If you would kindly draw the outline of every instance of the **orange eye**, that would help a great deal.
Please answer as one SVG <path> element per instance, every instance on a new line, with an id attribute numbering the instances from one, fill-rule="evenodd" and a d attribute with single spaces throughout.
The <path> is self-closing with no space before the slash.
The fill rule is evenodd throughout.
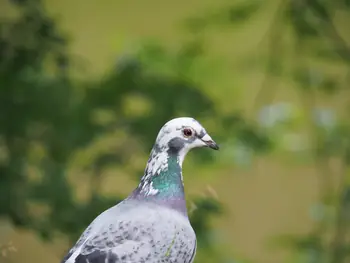
<path id="1" fill-rule="evenodd" d="M 186 137 L 191 137 L 192 135 L 192 130 L 188 128 L 185 128 L 183 131 L 183 135 Z"/>

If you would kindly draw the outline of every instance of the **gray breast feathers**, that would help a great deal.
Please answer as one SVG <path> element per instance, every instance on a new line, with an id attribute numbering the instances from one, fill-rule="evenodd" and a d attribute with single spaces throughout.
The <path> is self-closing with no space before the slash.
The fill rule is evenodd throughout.
<path id="1" fill-rule="evenodd" d="M 146 206 L 143 204 L 142 206 L 134 205 L 118 206 L 110 209 L 98 216 L 84 233 L 77 243 L 61 263 L 140 263 L 144 262 L 151 263 L 163 262 L 168 263 L 192 263 L 196 248 L 196 239 L 195 234 L 187 218 L 178 212 L 173 210 L 154 205 Z"/>

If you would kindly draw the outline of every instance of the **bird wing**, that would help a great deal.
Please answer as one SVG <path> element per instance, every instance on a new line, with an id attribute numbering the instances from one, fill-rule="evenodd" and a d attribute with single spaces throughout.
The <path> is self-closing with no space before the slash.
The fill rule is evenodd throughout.
<path id="1" fill-rule="evenodd" d="M 84 241 L 80 242 L 80 246 L 75 246 L 63 260 L 62 263 L 126 263 L 147 262 L 146 259 L 150 257 L 150 253 L 152 250 L 150 238 L 143 237 L 137 226 L 133 226 L 133 230 L 130 229 L 130 222 L 124 221 L 120 221 L 117 225 L 111 224 L 97 233 L 96 232 L 86 236 Z"/>
<path id="2" fill-rule="evenodd" d="M 141 251 L 142 244 L 141 242 L 130 240 L 128 240 L 119 244 L 115 244 L 114 246 L 107 249 L 96 247 L 90 248 L 92 252 L 85 252 L 84 255 L 81 251 L 73 260 L 73 257 L 71 261 L 67 261 L 67 263 L 73 262 L 76 263 L 136 263 L 147 262 L 147 251 L 144 247 Z"/>
<path id="3" fill-rule="evenodd" d="M 127 207 L 119 207 L 105 212 L 95 219 L 61 263 L 150 263 L 157 262 L 161 259 L 167 262 L 192 263 L 195 252 L 195 235 L 189 224 L 188 220 L 178 213 L 171 210 L 164 209 L 160 210 L 150 207 L 144 205 L 136 207 L 135 205 Z M 180 257 L 180 261 L 176 260 Z"/>
<path id="4" fill-rule="evenodd" d="M 197 240 L 195 240 L 195 242 L 192 254 L 188 262 L 188 263 L 192 263 L 194 260 L 196 254 L 197 246 Z"/>

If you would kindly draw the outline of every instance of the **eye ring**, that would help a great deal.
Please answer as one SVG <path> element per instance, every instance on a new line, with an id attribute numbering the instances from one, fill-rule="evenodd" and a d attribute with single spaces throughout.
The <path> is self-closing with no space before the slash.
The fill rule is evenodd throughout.
<path id="1" fill-rule="evenodd" d="M 191 137 L 193 135 L 193 131 L 189 128 L 184 128 L 183 131 L 183 135 L 186 137 Z"/>

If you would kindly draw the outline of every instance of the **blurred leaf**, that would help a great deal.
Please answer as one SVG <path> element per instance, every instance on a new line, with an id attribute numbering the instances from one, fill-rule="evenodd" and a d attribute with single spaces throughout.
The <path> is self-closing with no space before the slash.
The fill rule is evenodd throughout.
<path id="1" fill-rule="evenodd" d="M 190 220 L 193 227 L 197 234 L 198 242 L 198 246 L 203 247 L 207 249 L 210 245 L 210 236 L 208 232 L 210 228 L 209 223 L 209 217 L 214 215 L 218 215 L 222 213 L 223 209 L 219 202 L 215 199 L 208 197 L 203 198 L 195 198 L 193 201 L 195 208 L 192 214 L 190 214 Z"/>
<path id="2" fill-rule="evenodd" d="M 248 148 L 249 147 L 255 151 L 260 153 L 265 152 L 269 150 L 271 146 L 269 137 L 261 131 L 259 131 L 256 127 L 252 126 L 245 126 L 247 127 L 242 127 L 242 129 L 238 132 L 237 136 L 238 140 L 245 144 Z"/>
<path id="3" fill-rule="evenodd" d="M 296 81 L 297 81 L 300 87 L 306 90 L 308 90 L 311 88 L 311 84 L 310 73 L 308 69 L 304 68 L 297 68 L 294 73 L 295 82 Z"/>
<path id="4" fill-rule="evenodd" d="M 252 17 L 252 15 L 258 11 L 262 5 L 262 1 L 256 0 L 252 1 L 246 2 L 245 1 L 236 5 L 232 6 L 228 8 L 227 9 L 229 21 L 232 23 L 242 22 Z"/>
<path id="5" fill-rule="evenodd" d="M 326 93 L 331 95 L 332 94 L 333 94 L 338 90 L 340 85 L 339 86 L 336 80 L 330 78 L 325 80 L 324 80 L 322 84 L 321 85 L 320 89 Z"/>
<path id="6" fill-rule="evenodd" d="M 318 250 L 322 250 L 322 241 L 320 237 L 315 234 L 310 234 L 303 237 L 299 237 L 291 234 L 282 234 L 272 239 L 270 243 L 272 246 L 283 247 L 288 247 L 297 250 L 302 251 L 306 251 L 310 249 Z"/>
<path id="7" fill-rule="evenodd" d="M 309 0 L 307 1 L 306 1 L 308 5 L 311 9 L 316 11 L 316 12 L 320 18 L 321 19 L 325 21 L 329 21 L 331 19 L 330 14 L 330 12 L 332 5 L 329 5 L 329 2 L 324 0 Z"/>
<path id="8" fill-rule="evenodd" d="M 55 21 L 48 16 L 40 1 L 39 0 L 16 1 L 19 15 L 0 24 L 0 156 L 0 190 L 2 197 L 0 201 L 0 216 L 8 217 L 15 225 L 32 229 L 45 240 L 50 240 L 59 232 L 66 234 L 73 243 L 90 222 L 100 213 L 124 198 L 117 194 L 108 198 L 100 194 L 98 190 L 92 192 L 85 202 L 76 201 L 76 193 L 67 177 L 67 173 L 72 158 L 77 152 L 88 149 L 99 137 L 106 137 L 116 130 L 126 133 L 125 144 L 116 149 L 107 143 L 105 148 L 96 150 L 80 168 L 88 175 L 78 183 L 83 185 L 88 180 L 98 183 L 101 171 L 110 164 L 127 162 L 133 149 L 132 142 L 145 151 L 149 151 L 161 126 L 167 121 L 180 113 L 200 118 L 214 113 L 214 103 L 193 80 L 189 78 L 192 66 L 204 50 L 201 41 L 196 40 L 185 45 L 176 53 L 172 53 L 156 42 L 149 41 L 136 52 L 118 60 L 116 66 L 103 78 L 86 82 L 71 79 L 69 72 L 74 64 L 67 51 L 68 40 L 57 29 Z M 201 237 L 199 241 L 210 251 L 213 244 L 208 234 L 210 226 L 207 218 L 220 212 L 220 203 L 210 199 L 196 199 L 198 209 L 194 214 L 194 224 Z M 144 111 L 132 115 L 126 108 L 140 107 L 140 100 L 132 99 L 136 97 L 147 102 L 148 113 Z M 40 175 L 36 180 L 30 180 L 28 166 L 34 167 Z M 45 217 L 29 208 L 34 206 L 46 207 Z M 41 154 L 32 159 L 33 147 L 40 145 Z M 107 121 L 99 120 L 101 113 L 108 113 Z M 139 173 L 130 175 L 136 178 L 143 174 Z M 125 105 L 128 98 L 131 105 Z"/>
<path id="9" fill-rule="evenodd" d="M 199 25 L 216 26 L 229 25 L 233 24 L 237 25 L 245 22 L 251 18 L 255 14 L 258 12 L 263 3 L 262 1 L 258 0 L 254 0 L 248 2 L 244 1 L 240 1 L 240 2 L 233 5 L 226 6 L 215 11 L 209 11 L 209 14 L 202 16 L 204 17 L 188 20 L 191 21 L 195 21 L 196 23 L 191 22 L 198 27 Z"/>
<path id="10" fill-rule="evenodd" d="M 290 21 L 295 33 L 299 38 L 308 37 L 315 37 L 319 35 L 319 23 L 318 19 L 312 12 L 305 2 L 289 1 L 288 4 L 286 14 L 287 14 L 286 18 Z"/>

